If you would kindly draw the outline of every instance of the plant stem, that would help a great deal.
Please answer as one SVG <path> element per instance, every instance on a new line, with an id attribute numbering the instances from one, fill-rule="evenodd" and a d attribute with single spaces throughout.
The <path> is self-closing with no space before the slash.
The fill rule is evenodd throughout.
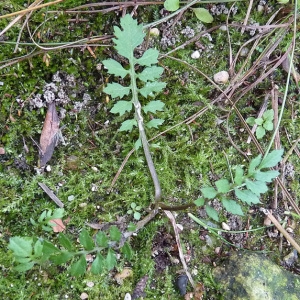
<path id="1" fill-rule="evenodd" d="M 135 111 L 135 116 L 137 121 L 139 132 L 140 137 L 142 144 L 145 156 L 147 163 L 153 182 L 155 190 L 155 203 L 157 207 L 157 205 L 161 198 L 161 189 L 159 180 L 156 171 L 152 158 L 144 127 L 143 116 L 142 117 L 141 105 L 138 99 L 138 89 L 136 83 L 136 78 L 137 78 L 134 67 L 134 64 L 130 64 L 130 72 L 132 92 L 132 101 L 134 105 Z M 131 61 L 135 61 L 133 57 Z"/>

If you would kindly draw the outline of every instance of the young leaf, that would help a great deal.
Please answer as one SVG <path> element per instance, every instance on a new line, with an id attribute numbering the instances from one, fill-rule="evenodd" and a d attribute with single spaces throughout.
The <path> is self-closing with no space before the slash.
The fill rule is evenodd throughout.
<path id="1" fill-rule="evenodd" d="M 162 91 L 166 84 L 165 82 L 147 82 L 143 88 L 139 89 L 139 91 L 145 98 L 154 92 L 158 92 Z"/>
<path id="2" fill-rule="evenodd" d="M 135 150 L 138 150 L 142 145 L 141 139 L 140 138 L 135 142 L 134 146 Z"/>
<path id="3" fill-rule="evenodd" d="M 51 255 L 55 253 L 57 253 L 61 252 L 60 250 L 51 243 L 47 241 L 43 241 L 43 257 L 46 259 L 47 258 Z"/>
<path id="4" fill-rule="evenodd" d="M 142 57 L 139 58 L 134 60 L 135 62 L 136 63 L 142 66 L 146 66 L 150 67 L 152 64 L 156 64 L 158 61 L 158 57 L 159 53 L 158 50 L 151 48 L 147 50 L 146 50 L 142 56 Z"/>
<path id="5" fill-rule="evenodd" d="M 64 214 L 64 209 L 62 208 L 58 208 L 54 210 L 52 215 L 50 219 L 59 219 L 63 218 Z"/>
<path id="6" fill-rule="evenodd" d="M 248 179 L 246 179 L 246 187 L 251 191 L 258 196 L 260 196 L 260 194 L 262 194 L 268 191 L 268 188 L 265 182 L 261 181 L 252 181 Z"/>
<path id="7" fill-rule="evenodd" d="M 82 229 L 81 233 L 80 231 L 79 240 L 81 244 L 82 244 L 85 249 L 86 250 L 90 250 L 94 249 L 94 242 L 93 240 L 86 229 Z"/>
<path id="8" fill-rule="evenodd" d="M 39 240 L 38 239 L 34 245 L 34 257 L 37 258 L 42 256 L 42 252 L 43 248 L 42 242 Z"/>
<path id="9" fill-rule="evenodd" d="M 207 9 L 201 8 L 197 8 L 193 9 L 193 10 L 196 16 L 201 22 L 206 23 L 212 23 L 213 21 L 213 17 L 209 12 Z"/>
<path id="10" fill-rule="evenodd" d="M 255 120 L 255 124 L 260 125 L 258 126 L 262 125 L 264 121 L 263 118 L 256 118 Z"/>
<path id="11" fill-rule="evenodd" d="M 150 112 L 155 113 L 157 111 L 163 111 L 163 108 L 165 104 L 162 101 L 158 100 L 153 100 L 155 101 L 150 101 L 147 105 L 143 107 L 143 111 L 146 113 Z"/>
<path id="12" fill-rule="evenodd" d="M 252 176 L 255 172 L 256 167 L 260 164 L 262 157 L 260 153 L 259 155 L 251 160 L 249 166 L 248 175 L 251 176 Z"/>
<path id="13" fill-rule="evenodd" d="M 208 199 L 212 199 L 217 195 L 217 191 L 212 187 L 205 187 L 201 189 L 201 191 L 204 197 Z"/>
<path id="14" fill-rule="evenodd" d="M 51 255 L 49 258 L 49 260 L 53 262 L 54 264 L 59 265 L 63 264 L 70 260 L 72 257 L 73 259 L 74 254 L 71 253 L 66 251 L 62 251 L 62 252 L 56 255 Z"/>
<path id="15" fill-rule="evenodd" d="M 268 168 L 274 167 L 281 161 L 284 150 L 282 149 L 278 149 L 280 150 L 273 150 L 272 152 L 268 153 L 268 155 L 264 158 L 263 159 L 259 166 L 259 169 Z"/>
<path id="16" fill-rule="evenodd" d="M 205 208 L 205 210 L 208 216 L 214 220 L 217 221 L 219 221 L 218 214 L 216 210 L 215 209 L 208 205 L 206 205 Z"/>
<path id="17" fill-rule="evenodd" d="M 74 248 L 71 241 L 65 234 L 61 233 L 59 233 L 58 239 L 60 243 L 65 249 L 69 251 L 73 251 Z"/>
<path id="18" fill-rule="evenodd" d="M 118 27 L 114 26 L 114 33 L 117 39 L 113 39 L 114 43 L 116 44 L 115 48 L 119 54 L 129 59 L 132 57 L 134 49 L 142 43 L 145 35 L 142 28 L 142 24 L 137 25 L 137 21 L 132 18 L 128 13 L 125 17 L 121 18 L 121 24 L 122 30 Z"/>
<path id="19" fill-rule="evenodd" d="M 135 119 L 128 119 L 130 120 L 126 120 L 123 122 L 122 123 L 121 128 L 120 126 L 119 131 L 132 131 L 133 127 L 133 126 L 137 126 L 137 123 Z"/>
<path id="20" fill-rule="evenodd" d="M 104 248 L 108 247 L 108 237 L 103 232 L 99 231 L 96 236 L 96 241 L 99 247 L 103 247 Z"/>
<path id="21" fill-rule="evenodd" d="M 123 101 L 121 100 L 117 102 L 110 111 L 110 112 L 115 114 L 119 113 L 120 117 L 121 116 L 127 111 L 131 111 L 132 107 L 132 102 L 130 101 Z"/>
<path id="22" fill-rule="evenodd" d="M 139 79 L 145 82 L 149 81 L 153 81 L 159 78 L 160 78 L 161 74 L 162 74 L 164 69 L 161 67 L 156 66 L 152 66 L 150 67 L 146 67 L 138 76 Z"/>
<path id="23" fill-rule="evenodd" d="M 87 263 L 86 260 L 85 255 L 82 255 L 79 260 L 72 265 L 70 269 L 70 274 L 73 276 L 77 276 L 75 277 L 82 275 L 86 272 Z"/>
<path id="24" fill-rule="evenodd" d="M 32 246 L 33 240 L 32 238 L 24 237 L 20 237 L 16 236 L 9 239 L 9 243 L 8 248 L 14 252 L 14 255 L 23 257 L 27 257 L 32 255 L 33 248 Z"/>
<path id="25" fill-rule="evenodd" d="M 112 241 L 114 241 L 119 242 L 121 238 L 121 233 L 117 226 L 113 225 L 115 226 L 111 226 L 109 231 L 110 233 L 110 237 Z"/>
<path id="26" fill-rule="evenodd" d="M 38 219 L 39 224 L 40 223 L 43 222 L 43 221 L 46 217 L 47 213 L 46 209 L 45 212 L 44 210 Z"/>
<path id="27" fill-rule="evenodd" d="M 266 182 L 270 182 L 280 174 L 278 171 L 274 170 L 269 170 L 271 171 L 264 171 L 266 172 L 258 171 L 254 174 L 254 178 L 257 180 Z"/>
<path id="28" fill-rule="evenodd" d="M 274 110 L 272 109 L 268 110 L 266 110 L 263 115 L 263 119 L 266 121 L 273 121 L 274 117 Z"/>
<path id="29" fill-rule="evenodd" d="M 246 120 L 246 121 L 250 126 L 254 126 L 255 122 L 255 118 L 253 117 L 248 117 Z"/>
<path id="30" fill-rule="evenodd" d="M 131 260 L 133 256 L 134 252 L 133 254 L 133 251 L 128 242 L 125 242 L 122 248 L 120 249 L 124 256 L 127 260 Z"/>
<path id="31" fill-rule="evenodd" d="M 264 136 L 266 132 L 264 128 L 262 126 L 258 126 L 256 130 L 256 135 L 257 139 L 260 139 Z"/>
<path id="32" fill-rule="evenodd" d="M 263 126 L 266 130 L 271 131 L 273 130 L 273 122 L 272 121 L 268 121 L 268 120 L 264 122 L 263 125 Z"/>
<path id="33" fill-rule="evenodd" d="M 111 95 L 112 98 L 115 98 L 119 97 L 121 98 L 125 96 L 123 95 L 128 95 L 130 91 L 130 89 L 129 87 L 125 87 L 117 83 L 109 83 L 104 89 L 103 91 L 108 94 Z"/>
<path id="34" fill-rule="evenodd" d="M 110 59 L 102 61 L 103 65 L 108 69 L 108 73 L 118 76 L 119 76 L 122 78 L 123 78 L 130 72 L 123 68 L 123 67 L 120 63 L 112 59 Z"/>
<path id="35" fill-rule="evenodd" d="M 141 213 L 139 212 L 134 212 L 134 216 L 133 214 L 135 220 L 140 220 L 141 216 Z"/>
<path id="36" fill-rule="evenodd" d="M 103 256 L 102 257 L 101 253 L 98 253 L 96 258 L 93 262 L 91 268 L 91 270 L 92 274 L 96 274 L 94 275 L 100 274 L 103 270 L 105 266 L 105 260 Z"/>
<path id="37" fill-rule="evenodd" d="M 149 128 L 158 128 L 158 126 L 162 125 L 164 121 L 163 119 L 152 119 L 152 120 L 146 123 L 146 126 Z"/>
<path id="38" fill-rule="evenodd" d="M 106 266 L 108 270 L 108 271 L 112 270 L 116 265 L 117 264 L 116 255 L 114 251 L 110 248 L 109 248 L 106 259 Z"/>
<path id="39" fill-rule="evenodd" d="M 223 198 L 222 201 L 222 203 L 225 209 L 229 212 L 233 214 L 242 216 L 244 215 L 241 207 L 236 201 Z"/>
<path id="40" fill-rule="evenodd" d="M 254 193 L 249 190 L 240 190 L 236 188 L 235 189 L 235 193 L 236 197 L 242 201 L 247 203 L 248 205 L 255 204 L 256 204 L 260 203 L 259 199 Z"/>
<path id="41" fill-rule="evenodd" d="M 205 200 L 202 196 L 201 198 L 199 198 L 196 200 L 194 202 L 195 205 L 201 207 L 199 206 L 203 206 L 205 202 Z"/>
<path id="42" fill-rule="evenodd" d="M 170 12 L 178 10 L 179 6 L 179 0 L 165 0 L 164 4 L 164 8 L 169 11 L 172 11 Z"/>
<path id="43" fill-rule="evenodd" d="M 33 268 L 31 267 L 33 267 L 35 263 L 33 262 L 27 262 L 29 263 L 24 263 L 17 265 L 19 266 L 14 267 L 14 271 L 15 270 L 19 272 L 24 272 L 29 270 Z"/>
<path id="44" fill-rule="evenodd" d="M 226 179 L 221 179 L 217 181 L 216 180 L 215 184 L 217 188 L 218 193 L 225 193 L 229 192 L 230 188 L 230 185 L 228 180 Z"/>
<path id="45" fill-rule="evenodd" d="M 235 175 L 234 180 L 235 184 L 240 185 L 243 183 L 243 178 L 244 180 L 243 176 L 244 172 L 242 167 L 240 166 L 236 166 L 235 173 Z"/>
<path id="46" fill-rule="evenodd" d="M 25 257 L 15 256 L 14 258 L 16 262 L 23 264 L 27 263 L 33 260 L 32 259 L 31 257 Z"/>

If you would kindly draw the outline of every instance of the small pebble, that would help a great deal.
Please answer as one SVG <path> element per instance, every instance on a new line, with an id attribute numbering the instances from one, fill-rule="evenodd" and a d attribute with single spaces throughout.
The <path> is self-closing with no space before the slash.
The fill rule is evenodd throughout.
<path id="1" fill-rule="evenodd" d="M 191 58 L 194 59 L 198 59 L 200 56 L 200 52 L 197 50 L 195 51 L 191 54 Z"/>
<path id="2" fill-rule="evenodd" d="M 47 165 L 45 169 L 47 172 L 51 172 L 51 166 L 49 165 Z"/>
<path id="3" fill-rule="evenodd" d="M 241 49 L 240 56 L 245 57 L 248 55 L 249 51 L 250 50 L 246 47 L 244 47 Z"/>
<path id="4" fill-rule="evenodd" d="M 82 208 L 87 206 L 87 203 L 81 203 L 78 205 Z"/>
<path id="5" fill-rule="evenodd" d="M 217 73 L 213 76 L 214 81 L 219 84 L 224 84 L 228 82 L 229 78 L 229 73 L 226 71 L 221 71 Z"/>
<path id="6" fill-rule="evenodd" d="M 130 294 L 128 293 L 126 293 L 124 299 L 125 300 L 131 300 L 132 298 Z"/>
<path id="7" fill-rule="evenodd" d="M 222 25 L 222 27 L 221 25 L 219 29 L 222 31 L 227 31 L 227 26 L 226 25 Z"/>
<path id="8" fill-rule="evenodd" d="M 158 28 L 151 28 L 150 31 L 150 36 L 157 37 L 160 35 L 160 32 Z"/>
<path id="9" fill-rule="evenodd" d="M 69 197 L 68 195 L 68 201 L 72 201 L 76 198 L 75 197 L 74 195 L 70 195 Z"/>
<path id="10" fill-rule="evenodd" d="M 264 12 L 264 6 L 262 5 L 258 5 L 257 7 L 257 11 L 260 13 Z"/>
<path id="11" fill-rule="evenodd" d="M 230 231 L 231 229 L 229 225 L 227 223 L 223 222 L 222 223 L 222 227 L 225 231 L 226 230 Z"/>
<path id="12" fill-rule="evenodd" d="M 94 282 L 87 282 L 86 285 L 91 288 L 94 287 Z"/>
<path id="13" fill-rule="evenodd" d="M 84 292 L 80 295 L 80 299 L 83 300 L 88 299 L 88 294 Z"/>

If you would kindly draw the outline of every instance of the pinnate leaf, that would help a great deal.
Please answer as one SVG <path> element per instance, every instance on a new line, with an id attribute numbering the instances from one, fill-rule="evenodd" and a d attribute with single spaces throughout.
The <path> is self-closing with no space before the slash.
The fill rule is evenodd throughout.
<path id="1" fill-rule="evenodd" d="M 103 247 L 103 248 L 108 247 L 108 238 L 104 232 L 99 231 L 96 236 L 96 241 L 98 245 L 98 246 Z"/>
<path id="2" fill-rule="evenodd" d="M 106 259 L 106 266 L 108 270 L 108 271 L 112 270 L 116 265 L 117 264 L 116 255 L 114 251 L 110 248 L 109 248 Z"/>
<path id="3" fill-rule="evenodd" d="M 46 258 L 55 253 L 60 253 L 61 251 L 51 243 L 47 241 L 44 241 L 43 244 L 43 256 Z"/>
<path id="4" fill-rule="evenodd" d="M 256 172 L 254 176 L 255 179 L 261 181 L 270 182 L 280 174 L 278 171 L 274 170 L 269 170 L 271 171 L 264 171 L 266 172 L 258 171 Z"/>
<path id="5" fill-rule="evenodd" d="M 241 185 L 243 182 L 243 176 L 244 172 L 242 167 L 240 166 L 236 166 L 235 173 L 234 181 L 237 185 Z"/>
<path id="6" fill-rule="evenodd" d="M 71 241 L 65 234 L 61 233 L 60 233 L 58 237 L 60 244 L 67 250 L 72 251 L 74 247 L 73 246 Z"/>
<path id="7" fill-rule="evenodd" d="M 165 82 L 147 82 L 144 87 L 139 90 L 139 91 L 145 98 L 154 92 L 158 92 L 162 91 L 166 84 Z"/>
<path id="8" fill-rule="evenodd" d="M 204 197 L 208 199 L 212 199 L 217 195 L 217 191 L 212 187 L 205 187 L 201 189 L 201 191 Z"/>
<path id="9" fill-rule="evenodd" d="M 90 250 L 94 249 L 94 242 L 93 240 L 86 229 L 82 229 L 81 233 L 80 231 L 79 240 L 81 244 L 82 244 L 85 249 L 86 250 Z"/>
<path id="10" fill-rule="evenodd" d="M 261 161 L 262 157 L 260 153 L 258 156 L 251 160 L 249 166 L 248 175 L 252 176 L 255 172 L 255 170 L 259 165 Z"/>
<path id="11" fill-rule="evenodd" d="M 122 123 L 121 128 L 120 126 L 119 131 L 132 131 L 133 127 L 133 126 L 137 126 L 137 123 L 135 119 L 128 119 L 130 120 L 126 120 L 123 122 Z"/>
<path id="12" fill-rule="evenodd" d="M 27 263 L 23 263 L 18 265 L 14 267 L 14 271 L 15 270 L 19 272 L 25 272 L 31 269 L 33 268 L 31 267 L 33 267 L 35 263 L 33 262 L 29 262 Z"/>
<path id="13" fill-rule="evenodd" d="M 23 257 L 27 257 L 32 255 L 33 247 L 32 248 L 33 240 L 32 238 L 24 237 L 19 237 L 18 236 L 10 238 L 8 248 L 14 252 L 14 255 Z"/>
<path id="14" fill-rule="evenodd" d="M 147 105 L 143 107 L 143 110 L 145 113 L 150 112 L 155 113 L 157 111 L 163 111 L 163 108 L 165 104 L 162 101 L 158 100 L 153 100 L 155 101 L 150 101 Z"/>
<path id="15" fill-rule="evenodd" d="M 244 202 L 245 202 L 249 205 L 253 204 L 257 204 L 260 203 L 259 198 L 254 193 L 249 190 L 240 190 L 236 188 L 235 190 L 235 194 L 237 198 Z"/>
<path id="16" fill-rule="evenodd" d="M 51 218 L 52 219 L 59 219 L 63 218 L 65 212 L 63 208 L 58 208 L 54 210 L 52 215 Z"/>
<path id="17" fill-rule="evenodd" d="M 142 28 L 142 24 L 138 25 L 136 20 L 134 20 L 128 13 L 125 17 L 121 18 L 121 26 L 123 30 L 116 26 L 114 28 L 114 33 L 117 39 L 113 39 L 114 43 L 116 44 L 115 48 L 119 54 L 129 59 L 129 60 L 132 58 L 134 49 L 142 43 L 145 35 Z"/>
<path id="18" fill-rule="evenodd" d="M 284 150 L 282 149 L 278 149 L 280 150 L 273 150 L 272 152 L 268 153 L 268 155 L 264 158 L 263 159 L 259 166 L 259 169 L 268 168 L 274 167 L 281 161 Z"/>
<path id="19" fill-rule="evenodd" d="M 119 242 L 121 238 L 121 233 L 117 226 L 111 226 L 109 231 L 111 240 L 114 241 Z"/>
<path id="20" fill-rule="evenodd" d="M 258 196 L 261 196 L 259 195 L 268 191 L 268 188 L 265 182 L 263 181 L 253 181 L 246 179 L 246 187 L 251 191 Z"/>
<path id="21" fill-rule="evenodd" d="M 132 102 L 130 101 L 125 101 L 121 100 L 117 102 L 110 111 L 110 112 L 115 114 L 119 113 L 120 116 L 124 114 L 127 111 L 131 111 L 132 107 Z"/>
<path id="22" fill-rule="evenodd" d="M 82 275 L 86 272 L 87 263 L 86 260 L 85 255 L 82 255 L 79 260 L 72 265 L 70 269 L 70 274 L 73 276 L 77 276 L 75 277 Z"/>
<path id="23" fill-rule="evenodd" d="M 145 82 L 149 81 L 153 81 L 159 78 L 163 72 L 163 68 L 161 67 L 156 66 L 152 66 L 150 67 L 146 67 L 138 76 L 139 79 Z"/>
<path id="24" fill-rule="evenodd" d="M 147 50 L 146 50 L 142 56 L 141 58 L 135 59 L 135 62 L 142 66 L 146 66 L 150 67 L 152 64 L 156 64 L 158 61 L 158 59 L 159 51 L 155 49 L 151 48 Z"/>
<path id="25" fill-rule="evenodd" d="M 228 180 L 226 179 L 221 179 L 217 181 L 216 180 L 215 184 L 217 188 L 218 193 L 227 193 L 230 189 L 230 185 Z"/>
<path id="26" fill-rule="evenodd" d="M 164 121 L 163 119 L 153 119 L 147 123 L 146 124 L 147 127 L 150 128 L 158 128 L 158 126 L 162 125 Z"/>
<path id="27" fill-rule="evenodd" d="M 236 201 L 223 198 L 222 201 L 222 203 L 225 209 L 229 212 L 233 214 L 242 216 L 244 215 L 241 207 Z"/>
<path id="28" fill-rule="evenodd" d="M 102 61 L 103 65 L 108 69 L 108 73 L 118 76 L 119 76 L 122 78 L 124 78 L 129 72 L 128 70 L 124 69 L 122 65 L 118 62 L 112 59 L 110 59 Z"/>
<path id="29" fill-rule="evenodd" d="M 205 200 L 202 196 L 201 198 L 198 198 L 198 199 L 194 201 L 194 204 L 197 206 L 203 206 L 205 202 Z"/>
<path id="30" fill-rule="evenodd" d="M 50 256 L 50 262 L 51 260 L 54 264 L 59 265 L 63 264 L 70 260 L 74 255 L 71 253 L 66 251 L 62 251 L 62 252 L 56 255 L 54 255 Z"/>
<path id="31" fill-rule="evenodd" d="M 208 205 L 206 205 L 205 208 L 205 210 L 208 216 L 214 220 L 217 221 L 219 221 L 218 213 L 215 209 Z"/>
<path id="32" fill-rule="evenodd" d="M 105 260 L 103 256 L 100 254 L 102 253 L 98 253 L 96 258 L 93 262 L 91 268 L 91 272 L 96 275 L 101 273 L 103 270 L 105 266 Z"/>
<path id="33" fill-rule="evenodd" d="M 121 85 L 117 83 L 109 83 L 104 89 L 103 91 L 108 94 L 113 98 L 119 97 L 122 98 L 126 95 L 128 95 L 130 91 L 130 87 L 124 87 Z"/>
<path id="34" fill-rule="evenodd" d="M 131 260 L 133 256 L 133 254 L 134 254 L 132 249 L 128 242 L 125 242 L 121 249 L 121 251 L 126 259 L 129 260 Z"/>
<path id="35" fill-rule="evenodd" d="M 34 254 L 35 258 L 42 256 L 42 252 L 43 248 L 42 242 L 39 240 L 38 239 L 34 245 Z"/>

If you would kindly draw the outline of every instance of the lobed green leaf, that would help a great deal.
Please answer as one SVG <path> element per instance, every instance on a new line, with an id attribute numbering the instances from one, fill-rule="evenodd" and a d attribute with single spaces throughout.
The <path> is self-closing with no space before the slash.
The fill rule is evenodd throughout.
<path id="1" fill-rule="evenodd" d="M 49 260 L 53 262 L 54 264 L 59 265 L 63 264 L 70 260 L 72 257 L 73 259 L 74 254 L 67 251 L 62 251 L 61 253 L 52 255 L 49 258 Z"/>
<path id="2" fill-rule="evenodd" d="M 146 50 L 142 56 L 141 58 L 135 59 L 135 63 L 136 63 L 142 66 L 146 66 L 150 67 L 152 64 L 156 64 L 158 61 L 159 51 L 155 49 L 151 48 L 147 50 Z"/>
<path id="3" fill-rule="evenodd" d="M 120 126 L 119 131 L 132 131 L 133 127 L 138 125 L 137 124 L 137 123 L 135 119 L 128 119 L 130 120 L 126 120 L 123 122 L 122 123 L 121 128 Z"/>
<path id="4" fill-rule="evenodd" d="M 255 118 L 253 117 L 248 117 L 246 120 L 246 121 L 250 126 L 254 126 L 255 122 Z"/>
<path id="5" fill-rule="evenodd" d="M 110 112 L 115 114 L 119 113 L 120 116 L 124 114 L 125 114 L 126 111 L 131 111 L 132 107 L 132 102 L 130 101 L 125 101 L 121 100 L 117 102 L 110 111 Z"/>
<path id="6" fill-rule="evenodd" d="M 258 197 L 254 193 L 249 190 L 240 190 L 236 188 L 234 188 L 236 197 L 242 201 L 247 203 L 249 205 L 253 204 L 257 204 L 261 202 L 260 201 Z"/>
<path id="7" fill-rule="evenodd" d="M 145 82 L 149 81 L 153 81 L 159 79 L 160 77 L 163 72 L 163 68 L 161 67 L 156 66 L 152 66 L 150 67 L 146 67 L 139 75 L 138 73 L 138 78 L 143 81 Z"/>
<path id="8" fill-rule="evenodd" d="M 269 170 L 271 171 L 264 171 L 266 172 L 258 171 L 254 174 L 254 178 L 257 180 L 268 182 L 270 182 L 280 174 L 278 171 L 274 170 Z"/>
<path id="9" fill-rule="evenodd" d="M 65 234 L 61 233 L 59 233 L 58 239 L 60 243 L 65 249 L 69 251 L 73 251 L 74 247 L 71 241 Z"/>
<path id="10" fill-rule="evenodd" d="M 262 194 L 268 191 L 268 188 L 265 182 L 263 181 L 254 181 L 247 179 L 246 178 L 245 184 L 246 182 L 246 187 L 251 191 L 258 196 L 260 196 L 260 194 Z"/>
<path id="11" fill-rule="evenodd" d="M 79 235 L 79 240 L 81 244 L 82 244 L 86 251 L 87 249 L 88 251 L 94 249 L 94 242 L 93 240 L 86 229 L 82 229 L 82 230 Z"/>
<path id="12" fill-rule="evenodd" d="M 273 130 L 273 122 L 271 121 L 265 121 L 263 125 L 263 126 L 266 130 L 271 131 Z"/>
<path id="13" fill-rule="evenodd" d="M 150 112 L 155 113 L 157 111 L 163 111 L 163 108 L 165 104 L 161 101 L 159 100 L 152 100 L 154 101 L 150 101 L 147 105 L 143 107 L 143 111 L 146 113 Z"/>
<path id="14" fill-rule="evenodd" d="M 216 194 L 217 196 L 217 191 L 212 187 L 205 187 L 201 189 L 200 189 L 204 197 L 208 199 L 212 199 L 215 198 Z"/>
<path id="15" fill-rule="evenodd" d="M 111 95 L 112 98 L 116 98 L 118 97 L 122 98 L 126 95 L 128 95 L 131 89 L 129 88 L 131 87 L 125 87 L 117 83 L 110 83 L 102 90 L 106 93 L 110 95 Z"/>
<path id="16" fill-rule="evenodd" d="M 43 246 L 41 241 L 39 240 L 38 239 L 34 245 L 34 257 L 37 258 L 42 256 L 43 252 Z"/>
<path id="17" fill-rule="evenodd" d="M 110 248 L 109 248 L 106 259 L 106 266 L 109 272 L 111 270 L 116 266 L 117 262 L 116 255 L 114 251 Z"/>
<path id="18" fill-rule="evenodd" d="M 84 274 L 86 271 L 87 264 L 85 256 L 86 255 L 82 255 L 79 260 L 72 265 L 70 269 L 70 274 L 77 277 Z"/>
<path id="19" fill-rule="evenodd" d="M 102 61 L 103 65 L 107 68 L 108 73 L 118 76 L 119 76 L 122 78 L 124 78 L 129 72 L 129 71 L 123 68 L 123 67 L 120 63 L 113 59 L 110 59 Z"/>
<path id="20" fill-rule="evenodd" d="M 244 178 L 243 174 L 244 176 L 244 172 L 242 167 L 240 166 L 236 166 L 235 173 L 235 175 L 234 180 L 235 184 L 240 185 L 243 183 Z"/>
<path id="21" fill-rule="evenodd" d="M 117 226 L 113 225 L 115 226 L 111 226 L 109 232 L 111 240 L 114 241 L 119 242 L 121 238 L 121 233 Z"/>
<path id="22" fill-rule="evenodd" d="M 236 201 L 224 198 L 221 200 L 222 204 L 227 211 L 233 214 L 243 216 L 244 214 L 241 207 Z"/>
<path id="23" fill-rule="evenodd" d="M 268 110 L 266 110 L 263 115 L 263 119 L 266 121 L 273 121 L 274 117 L 274 110 L 272 109 Z"/>
<path id="24" fill-rule="evenodd" d="M 204 205 L 205 201 L 206 200 L 202 197 L 200 198 L 199 198 L 196 200 L 194 202 L 195 205 L 200 207 Z"/>
<path id="25" fill-rule="evenodd" d="M 230 184 L 228 180 L 226 179 L 221 179 L 217 181 L 216 180 L 215 184 L 217 188 L 218 193 L 225 193 L 229 192 L 230 188 Z"/>
<path id="26" fill-rule="evenodd" d="M 108 247 L 108 238 L 104 232 L 99 231 L 96 235 L 96 241 L 99 247 L 103 247 L 104 248 Z"/>
<path id="27" fill-rule="evenodd" d="M 256 167 L 258 167 L 260 163 L 262 158 L 261 154 L 259 154 L 259 155 L 251 160 L 249 166 L 248 175 L 251 176 L 255 173 L 256 169 Z"/>
<path id="28" fill-rule="evenodd" d="M 208 205 L 206 205 L 205 208 L 205 210 L 208 216 L 214 220 L 217 221 L 219 221 L 218 213 L 215 209 Z"/>
<path id="29" fill-rule="evenodd" d="M 12 237 L 9 239 L 9 243 L 8 248 L 14 252 L 14 255 L 23 257 L 27 257 L 32 255 L 33 247 L 32 248 L 33 240 L 34 239 L 27 237 L 21 237 L 15 236 L 17 237 Z"/>
<path id="30" fill-rule="evenodd" d="M 264 126 L 258 126 L 256 130 L 256 135 L 257 139 L 259 139 L 263 138 L 266 132 L 264 128 L 262 127 Z"/>
<path id="31" fill-rule="evenodd" d="M 193 10 L 196 16 L 201 22 L 206 23 L 212 23 L 213 21 L 213 17 L 207 9 L 203 8 L 194 8 Z"/>
<path id="32" fill-rule="evenodd" d="M 25 272 L 31 269 L 33 268 L 31 267 L 33 267 L 35 263 L 33 262 L 29 262 L 27 263 L 23 263 L 18 265 L 14 267 L 14 271 L 15 270 L 19 272 Z"/>
<path id="33" fill-rule="evenodd" d="M 147 82 L 143 88 L 139 89 L 139 91 L 145 98 L 154 92 L 159 92 L 163 90 L 164 87 L 165 89 L 166 83 L 164 82 Z"/>
<path id="34" fill-rule="evenodd" d="M 274 150 L 271 152 L 265 157 L 263 159 L 259 166 L 259 169 L 268 168 L 274 167 L 281 161 L 284 150 L 282 149 L 278 149 L 280 150 Z"/>
<path id="35" fill-rule="evenodd" d="M 149 128 L 158 128 L 158 126 L 162 125 L 164 122 L 164 120 L 162 119 L 152 119 L 152 120 L 146 123 L 146 126 Z"/>
<path id="36" fill-rule="evenodd" d="M 92 264 L 91 269 L 92 274 L 98 275 L 96 274 L 101 274 L 105 267 L 105 260 L 103 256 L 102 257 L 101 253 L 98 253 L 95 260 L 94 260 Z"/>
<path id="37" fill-rule="evenodd" d="M 63 218 L 65 212 L 63 208 L 58 208 L 54 210 L 52 215 L 51 218 L 52 219 L 59 219 Z"/>
<path id="38" fill-rule="evenodd" d="M 131 260 L 133 256 L 134 253 L 131 247 L 128 242 L 125 242 L 123 246 L 122 246 L 120 250 L 121 250 L 121 252 L 127 260 Z"/>

